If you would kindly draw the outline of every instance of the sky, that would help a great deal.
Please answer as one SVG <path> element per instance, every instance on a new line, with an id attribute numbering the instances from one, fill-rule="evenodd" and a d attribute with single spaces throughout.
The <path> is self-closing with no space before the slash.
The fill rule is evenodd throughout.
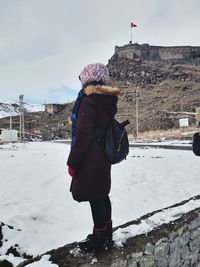
<path id="1" fill-rule="evenodd" d="M 200 37 L 199 32 L 200 18 L 199 14 L 200 6 L 199 0 L 118 0 L 0 0 L 0 102 L 6 100 L 18 101 L 19 95 L 24 93 L 24 101 L 31 103 L 64 103 L 74 100 L 81 87 L 78 76 L 85 65 L 98 62 L 107 63 L 114 53 L 115 45 L 121 46 L 130 42 L 130 24 L 133 20 L 138 26 L 133 29 L 133 42 L 167 46 L 182 45 L 189 45 L 200 46 Z"/>

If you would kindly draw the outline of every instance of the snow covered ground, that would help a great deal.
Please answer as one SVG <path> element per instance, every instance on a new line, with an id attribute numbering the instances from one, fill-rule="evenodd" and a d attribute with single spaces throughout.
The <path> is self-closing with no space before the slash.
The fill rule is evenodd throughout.
<path id="1" fill-rule="evenodd" d="M 0 102 L 0 119 L 5 117 L 12 116 L 18 116 L 19 114 L 19 105 L 18 103 L 4 102 Z M 24 107 L 25 111 L 29 113 L 30 112 L 35 112 L 44 111 L 45 109 L 45 105 L 27 104 L 25 103 L 23 107 Z"/>
<path id="2" fill-rule="evenodd" d="M 0 197 L 0 221 L 8 224 L 3 227 L 3 245 L 0 249 L 0 255 L 4 255 L 8 248 L 16 244 L 20 245 L 17 248 L 20 252 L 35 255 L 40 254 L 63 245 L 67 243 L 83 239 L 92 230 L 92 221 L 88 203 L 78 203 L 73 200 L 69 190 L 70 183 L 71 179 L 67 173 L 65 164 L 70 147 L 69 145 L 61 143 L 36 143 L 30 143 L 0 146 L 0 188 L 1 192 Z M 113 206 L 113 219 L 115 227 L 128 221 L 136 219 L 143 215 L 152 211 L 166 207 L 199 194 L 200 181 L 199 176 L 199 158 L 193 155 L 192 151 L 171 150 L 150 148 L 131 148 L 130 153 L 127 160 L 119 164 L 112 167 L 112 190 L 110 195 Z M 117 241 L 123 240 L 122 234 L 118 233 L 116 236 Z M 15 229 L 9 229 L 8 225 L 12 225 Z M 200 205 L 199 202 L 193 206 Z M 188 207 L 192 209 L 192 204 Z"/>

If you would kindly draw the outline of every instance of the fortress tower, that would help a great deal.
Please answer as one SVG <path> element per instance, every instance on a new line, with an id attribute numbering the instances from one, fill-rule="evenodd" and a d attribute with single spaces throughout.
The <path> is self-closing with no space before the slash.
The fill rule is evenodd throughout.
<path id="1" fill-rule="evenodd" d="M 132 44 L 128 44 L 120 47 L 118 46 L 115 47 L 115 55 L 117 55 L 121 58 L 138 59 L 150 61 L 154 61 L 166 63 L 185 64 L 189 64 L 200 65 L 200 46 L 171 46 L 167 47 L 161 46 L 151 46 L 148 44 L 141 44 L 136 43 Z"/>

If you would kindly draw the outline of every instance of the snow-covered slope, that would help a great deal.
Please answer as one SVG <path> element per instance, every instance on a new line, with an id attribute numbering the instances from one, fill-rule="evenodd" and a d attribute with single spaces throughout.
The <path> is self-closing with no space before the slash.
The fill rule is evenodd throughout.
<path id="1" fill-rule="evenodd" d="M 0 118 L 2 118 L 10 116 L 12 113 L 12 117 L 13 116 L 19 115 L 19 104 L 17 103 L 4 103 L 0 102 Z M 44 105 L 38 105 L 24 104 L 25 113 L 26 112 L 33 112 L 44 111 L 45 108 Z"/>

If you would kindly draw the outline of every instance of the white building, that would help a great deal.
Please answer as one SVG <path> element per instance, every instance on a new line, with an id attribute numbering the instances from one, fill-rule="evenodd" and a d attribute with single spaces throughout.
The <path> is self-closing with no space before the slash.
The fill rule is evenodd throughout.
<path id="1" fill-rule="evenodd" d="M 1 138 L 2 142 L 17 142 L 18 140 L 18 131 L 16 130 L 9 130 L 3 129 L 1 132 Z"/>

